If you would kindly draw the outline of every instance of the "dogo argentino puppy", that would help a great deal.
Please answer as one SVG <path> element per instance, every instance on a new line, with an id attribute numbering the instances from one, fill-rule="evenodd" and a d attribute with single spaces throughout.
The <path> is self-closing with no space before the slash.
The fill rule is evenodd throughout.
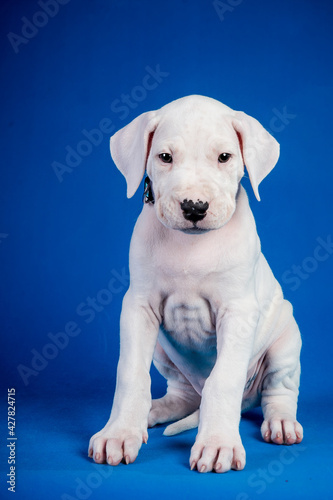
<path id="1" fill-rule="evenodd" d="M 176 100 L 156 111 L 144 113 L 111 137 L 111 153 L 116 165 L 127 181 L 127 197 L 133 197 L 147 169 L 145 204 L 135 226 L 130 248 L 130 285 L 123 302 L 120 324 L 121 343 L 115 394 L 110 418 L 105 427 L 90 439 L 89 456 L 99 463 L 119 464 L 122 460 L 128 464 L 135 460 L 142 443 L 148 440 L 147 428 L 159 423 L 179 421 L 168 426 L 163 434 L 169 435 L 198 426 L 198 433 L 190 454 L 190 467 L 201 472 L 239 470 L 245 467 L 245 452 L 239 432 L 240 413 L 261 403 L 264 419 L 261 429 L 263 440 L 279 444 L 301 443 L 303 435 L 302 427 L 296 420 L 300 367 L 301 338 L 291 305 L 283 296 L 281 288 L 262 253 L 255 223 L 244 188 L 240 184 L 245 164 L 255 195 L 259 201 L 258 186 L 277 163 L 280 146 L 258 121 L 242 112 L 235 111 L 213 99 L 201 96 L 190 96 Z M 167 391 L 164 397 L 151 401 L 149 372 L 152 360 L 159 371 L 167 380 Z"/>

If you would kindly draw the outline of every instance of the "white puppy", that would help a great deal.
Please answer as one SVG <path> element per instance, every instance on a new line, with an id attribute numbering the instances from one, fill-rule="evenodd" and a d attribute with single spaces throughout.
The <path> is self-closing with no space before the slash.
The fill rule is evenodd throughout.
<path id="1" fill-rule="evenodd" d="M 134 195 L 146 170 L 150 180 L 146 182 L 145 203 L 134 230 L 130 251 L 130 286 L 124 298 L 120 324 L 121 345 L 116 388 L 111 416 L 105 427 L 90 439 L 89 454 L 96 461 L 117 465 L 123 459 L 127 464 L 135 460 L 142 443 L 148 440 L 147 427 L 159 423 L 180 420 L 166 428 L 165 434 L 170 435 L 198 425 L 198 433 L 191 451 L 190 466 L 201 472 L 239 470 L 245 467 L 245 453 L 239 433 L 240 412 L 261 403 L 264 419 L 261 429 L 263 439 L 268 442 L 291 444 L 301 442 L 304 433 L 296 418 L 300 365 L 301 338 L 292 310 L 262 253 L 254 219 L 244 190 L 240 183 L 246 166 L 255 195 L 259 201 L 258 185 L 276 164 L 279 154 L 279 144 L 254 118 L 231 109 L 215 100 L 200 96 L 190 96 L 175 101 L 157 110 L 140 115 L 111 138 L 111 154 L 118 168 L 126 178 L 128 198 Z M 158 371 L 167 379 L 167 393 L 163 398 L 151 401 L 149 369 L 153 358 Z"/>

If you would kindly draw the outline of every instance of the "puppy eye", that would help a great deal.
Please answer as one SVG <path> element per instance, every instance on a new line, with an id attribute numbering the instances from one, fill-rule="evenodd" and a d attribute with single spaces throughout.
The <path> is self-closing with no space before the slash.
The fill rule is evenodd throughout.
<path id="1" fill-rule="evenodd" d="M 160 155 L 159 153 L 159 158 L 160 158 L 162 162 L 167 163 L 172 163 L 172 155 L 168 153 L 161 153 Z"/>
<path id="2" fill-rule="evenodd" d="M 218 160 L 221 163 L 225 163 L 230 159 L 231 155 L 230 153 L 223 153 L 219 155 Z"/>

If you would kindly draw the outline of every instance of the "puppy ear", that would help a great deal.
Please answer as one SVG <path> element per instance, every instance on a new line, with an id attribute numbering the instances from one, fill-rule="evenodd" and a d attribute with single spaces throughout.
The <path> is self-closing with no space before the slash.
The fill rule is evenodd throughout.
<path id="1" fill-rule="evenodd" d="M 151 111 L 142 114 L 136 118 L 126 126 L 121 129 L 112 136 L 110 140 L 110 147 L 111 155 L 117 167 L 124 176 L 127 183 L 127 197 L 129 198 L 133 196 L 138 188 L 145 172 L 146 164 L 149 154 L 153 133 L 157 126 L 157 116 L 155 111 Z"/>
<path id="2" fill-rule="evenodd" d="M 257 200 L 260 201 L 258 187 L 260 183 L 270 172 L 274 167 L 278 160 L 279 156 L 279 144 L 263 126 L 255 119 L 242 112 L 237 112 L 233 121 L 233 126 L 236 131 L 239 138 L 244 163 L 248 172 L 251 184 Z"/>

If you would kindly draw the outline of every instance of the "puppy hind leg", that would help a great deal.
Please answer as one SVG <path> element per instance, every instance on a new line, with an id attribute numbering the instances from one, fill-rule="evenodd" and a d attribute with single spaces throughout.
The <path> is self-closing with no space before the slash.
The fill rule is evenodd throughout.
<path id="1" fill-rule="evenodd" d="M 187 379 L 171 361 L 158 343 L 155 351 L 154 358 L 154 364 L 157 369 L 167 380 L 167 393 L 161 398 L 153 400 L 148 419 L 148 426 L 152 427 L 155 425 L 181 419 L 192 413 L 200 407 L 201 396 L 195 391 L 193 387 Z"/>
<path id="2" fill-rule="evenodd" d="M 301 339 L 298 327 L 296 322 L 293 317 L 282 335 L 271 347 L 267 353 L 265 361 L 267 365 L 263 375 L 261 390 L 261 404 L 264 416 L 264 421 L 261 427 L 262 438 L 267 442 L 272 442 L 276 444 L 289 444 L 300 443 L 303 438 L 303 428 L 296 419 L 298 394 L 299 390 L 300 368 L 300 363 L 299 359 L 301 346 Z"/>

